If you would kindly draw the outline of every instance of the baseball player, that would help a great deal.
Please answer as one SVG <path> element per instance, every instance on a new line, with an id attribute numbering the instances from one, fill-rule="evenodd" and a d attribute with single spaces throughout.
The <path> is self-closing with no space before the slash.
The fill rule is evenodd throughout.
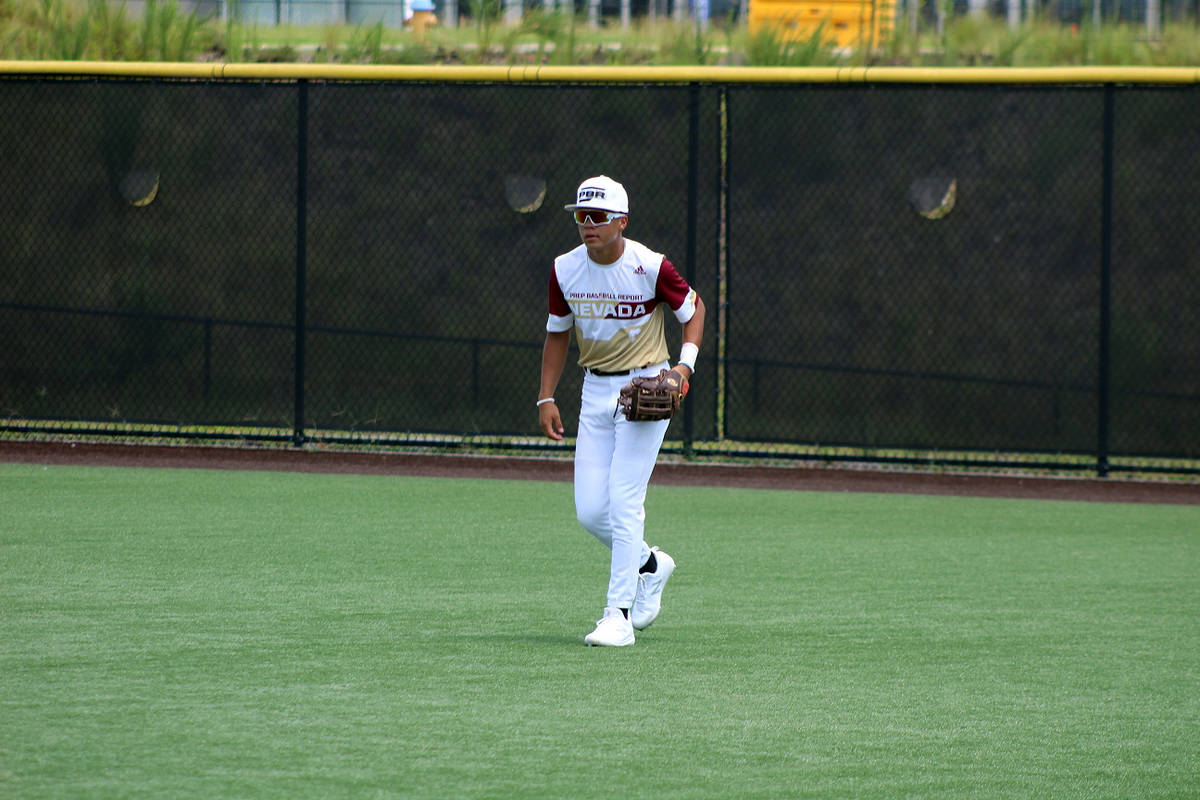
<path id="1" fill-rule="evenodd" d="M 644 504 L 648 483 L 670 420 L 632 422 L 617 412 L 621 388 L 634 377 L 656 375 L 669 366 L 664 320 L 669 313 L 683 326 L 681 353 L 673 371 L 685 387 L 693 371 L 702 337 L 705 314 L 704 303 L 665 256 L 623 236 L 628 223 L 629 205 L 625 187 L 603 174 L 580 183 L 575 202 L 564 207 L 571 211 L 583 244 L 555 259 L 549 282 L 549 307 L 537 404 L 542 432 L 551 439 L 562 440 L 565 430 L 554 394 L 567 361 L 571 330 L 575 329 L 580 365 L 585 369 L 574 464 L 574 495 L 578 522 L 612 551 L 604 614 L 584 640 L 591 646 L 623 646 L 635 643 L 635 631 L 647 628 L 659 614 L 663 590 L 676 565 L 670 555 L 644 542 Z"/>

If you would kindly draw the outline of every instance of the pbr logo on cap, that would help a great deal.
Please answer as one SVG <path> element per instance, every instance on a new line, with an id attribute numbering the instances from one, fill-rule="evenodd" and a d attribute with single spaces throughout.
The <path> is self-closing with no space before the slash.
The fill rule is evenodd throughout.
<path id="1" fill-rule="evenodd" d="M 573 210 L 577 208 L 595 209 L 624 214 L 628 214 L 628 197 L 625 189 L 621 184 L 606 176 L 602 175 L 585 180 L 578 186 L 576 203 L 564 205 L 565 210 Z"/>

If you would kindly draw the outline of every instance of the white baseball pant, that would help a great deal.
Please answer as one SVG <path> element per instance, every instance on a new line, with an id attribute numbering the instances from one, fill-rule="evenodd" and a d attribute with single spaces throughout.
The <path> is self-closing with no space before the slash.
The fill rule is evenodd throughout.
<path id="1" fill-rule="evenodd" d="M 635 599 L 639 567 L 649 558 L 650 550 L 644 539 L 644 505 L 648 484 L 670 421 L 630 422 L 616 410 L 621 387 L 638 375 L 656 375 L 669 364 L 664 362 L 621 376 L 599 376 L 585 373 L 574 462 L 574 487 L 577 518 L 584 527 L 611 550 L 610 575 L 606 606 L 630 609 Z"/>

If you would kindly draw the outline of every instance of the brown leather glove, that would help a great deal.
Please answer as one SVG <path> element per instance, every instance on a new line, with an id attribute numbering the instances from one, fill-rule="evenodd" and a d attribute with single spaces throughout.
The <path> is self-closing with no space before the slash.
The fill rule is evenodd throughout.
<path id="1" fill-rule="evenodd" d="M 622 387 L 617 408 L 631 421 L 651 421 L 669 419 L 680 409 L 682 402 L 688 391 L 689 383 L 679 372 L 663 370 L 656 376 L 641 376 L 633 378 L 630 383 Z"/>

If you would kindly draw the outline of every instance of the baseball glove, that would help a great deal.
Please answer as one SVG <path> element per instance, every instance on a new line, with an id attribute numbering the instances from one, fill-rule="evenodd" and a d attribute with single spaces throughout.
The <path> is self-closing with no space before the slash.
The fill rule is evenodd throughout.
<path id="1" fill-rule="evenodd" d="M 622 387 L 618 402 L 618 409 L 629 421 L 650 421 L 670 419 L 680 408 L 689 386 L 688 381 L 678 372 L 663 369 L 655 376 L 641 376 L 633 378 L 631 382 Z"/>

